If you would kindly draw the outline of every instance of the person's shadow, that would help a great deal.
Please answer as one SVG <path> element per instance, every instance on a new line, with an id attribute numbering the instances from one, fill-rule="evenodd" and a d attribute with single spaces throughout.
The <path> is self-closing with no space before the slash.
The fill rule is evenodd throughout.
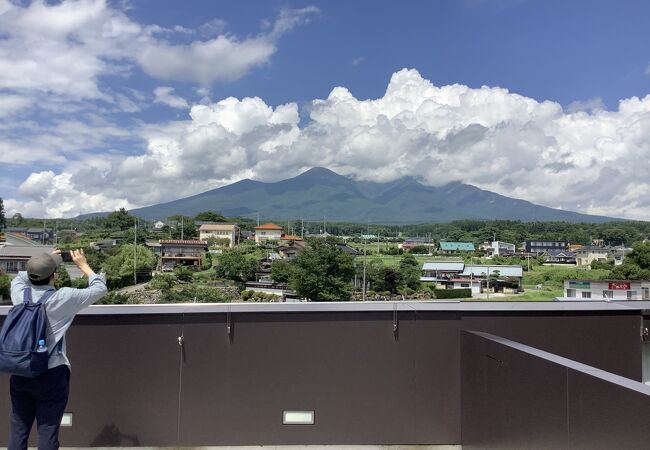
<path id="1" fill-rule="evenodd" d="M 114 446 L 122 446 L 128 443 L 129 446 L 133 446 L 135 447 L 140 446 L 139 440 L 137 436 L 133 436 L 122 434 L 115 424 L 111 424 L 105 426 L 92 442 L 91 447 Z M 128 442 L 124 442 L 125 439 Z"/>

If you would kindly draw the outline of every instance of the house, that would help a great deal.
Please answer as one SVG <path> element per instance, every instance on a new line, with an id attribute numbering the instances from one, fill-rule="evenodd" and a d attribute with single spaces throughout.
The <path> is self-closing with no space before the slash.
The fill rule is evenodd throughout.
<path id="1" fill-rule="evenodd" d="M 43 243 L 50 243 L 53 241 L 54 233 L 52 229 L 48 228 L 29 228 L 25 231 L 25 235 L 29 238 L 35 241 Z"/>
<path id="2" fill-rule="evenodd" d="M 13 245 L 0 246 L 0 273 L 17 273 L 26 270 L 26 263 L 31 257 L 43 253 L 51 253 L 55 248 L 51 246 L 43 246 L 27 245 L 25 246 Z"/>
<path id="3" fill-rule="evenodd" d="M 521 290 L 523 275 L 523 268 L 519 265 L 467 265 L 461 261 L 437 261 L 433 262 L 425 262 L 422 267 L 423 275 L 419 280 L 423 282 L 433 282 L 444 288 L 469 288 L 476 293 L 481 292 L 483 286 L 487 287 L 488 279 L 491 287 L 497 290 L 510 290 L 516 292 Z"/>
<path id="4" fill-rule="evenodd" d="M 196 267 L 201 267 L 203 255 L 208 249 L 207 244 L 200 240 L 160 240 L 160 252 L 159 269 L 163 271 L 171 271 L 177 265 L 184 265 Z"/>
<path id="5" fill-rule="evenodd" d="M 256 226 L 254 229 L 255 231 L 255 242 L 259 244 L 270 240 L 279 241 L 282 237 L 282 227 L 272 223 L 267 223 L 265 224 Z"/>
<path id="6" fill-rule="evenodd" d="M 405 250 L 410 250 L 416 247 L 421 246 L 427 247 L 431 251 L 436 247 L 435 243 L 431 240 L 419 239 L 408 239 L 403 242 L 398 244 L 398 248 Z"/>
<path id="7" fill-rule="evenodd" d="M 474 252 L 475 250 L 474 244 L 470 242 L 440 242 L 437 249 L 439 253 L 446 254 L 461 252 Z"/>
<path id="8" fill-rule="evenodd" d="M 564 298 L 558 299 L 566 301 L 587 300 L 599 301 L 622 300 L 650 300 L 650 281 L 646 280 L 575 280 L 564 280 Z"/>
<path id="9" fill-rule="evenodd" d="M 96 250 L 106 251 L 118 245 L 118 239 L 113 238 L 111 239 L 104 239 L 100 241 L 90 243 L 90 247 Z"/>
<path id="10" fill-rule="evenodd" d="M 454 278 L 464 270 L 465 264 L 461 261 L 436 261 L 434 262 L 425 262 L 422 267 L 423 275 L 420 279 L 424 282 L 429 281 L 437 282 L 450 280 Z"/>
<path id="11" fill-rule="evenodd" d="M 589 266 L 594 261 L 598 261 L 605 262 L 609 259 L 610 255 L 610 249 L 606 247 L 602 247 L 590 245 L 588 246 L 584 246 L 576 251 L 576 262 L 577 266 Z"/>
<path id="12" fill-rule="evenodd" d="M 576 264 L 576 253 L 566 250 L 548 250 L 538 254 L 543 258 L 546 264 Z"/>
<path id="13" fill-rule="evenodd" d="M 162 230 L 165 225 L 165 223 L 161 221 L 156 221 L 153 225 L 153 227 L 152 232 L 156 232 L 157 233 L 162 232 Z"/>
<path id="14" fill-rule="evenodd" d="M 355 256 L 360 254 L 360 251 L 346 244 L 342 244 L 338 243 L 340 244 L 336 244 L 336 247 L 344 253 L 347 254 Z"/>
<path id="15" fill-rule="evenodd" d="M 633 249 L 622 246 L 610 247 L 610 257 L 613 258 L 615 267 L 616 266 L 620 265 L 624 262 L 626 255 L 630 253 Z"/>
<path id="16" fill-rule="evenodd" d="M 500 256 L 511 256 L 515 254 L 516 250 L 516 245 L 500 241 L 492 241 L 489 245 L 485 247 L 486 255 L 487 257 Z"/>
<path id="17" fill-rule="evenodd" d="M 305 241 L 300 240 L 296 241 L 288 241 L 284 242 L 277 247 L 277 251 L 280 256 L 284 259 L 293 259 L 306 245 Z"/>
<path id="18" fill-rule="evenodd" d="M 541 240 L 527 240 L 523 243 L 524 251 L 527 253 L 535 254 L 537 255 L 545 251 L 550 250 L 566 250 L 568 243 L 566 240 L 555 240 L 551 241 Z"/>
<path id="19" fill-rule="evenodd" d="M 211 223 L 209 224 L 203 224 L 199 226 L 199 239 L 202 241 L 206 241 L 210 238 L 228 239 L 229 243 L 229 247 L 234 247 L 237 242 L 239 228 L 237 224 L 233 223 Z"/>

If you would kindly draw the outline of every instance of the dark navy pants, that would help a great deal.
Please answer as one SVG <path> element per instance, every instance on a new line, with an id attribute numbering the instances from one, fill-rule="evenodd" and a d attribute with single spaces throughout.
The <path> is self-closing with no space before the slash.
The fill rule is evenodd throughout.
<path id="1" fill-rule="evenodd" d="M 35 418 L 36 419 L 38 435 L 38 450 L 59 449 L 58 435 L 61 421 L 68 400 L 70 372 L 66 364 L 51 369 L 36 378 L 28 378 L 13 375 L 10 380 L 10 392 L 12 404 L 11 429 L 8 450 L 22 450 L 27 449 L 29 435 Z"/>

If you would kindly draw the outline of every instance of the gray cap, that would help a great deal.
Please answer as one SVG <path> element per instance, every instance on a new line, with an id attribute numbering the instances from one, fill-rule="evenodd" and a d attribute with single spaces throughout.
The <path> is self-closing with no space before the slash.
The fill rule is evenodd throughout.
<path id="1" fill-rule="evenodd" d="M 42 254 L 31 257 L 28 261 L 26 267 L 30 281 L 43 281 L 48 279 L 58 268 L 62 263 L 62 257 L 57 254 L 42 253 Z"/>

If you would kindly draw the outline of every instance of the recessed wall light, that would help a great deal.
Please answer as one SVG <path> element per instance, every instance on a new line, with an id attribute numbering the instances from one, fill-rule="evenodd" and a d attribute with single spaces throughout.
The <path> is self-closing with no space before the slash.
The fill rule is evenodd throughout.
<path id="1" fill-rule="evenodd" d="M 72 425 L 72 413 L 64 413 L 60 425 L 63 427 L 71 427 Z"/>
<path id="2" fill-rule="evenodd" d="M 314 425 L 314 411 L 283 411 L 283 425 Z"/>

